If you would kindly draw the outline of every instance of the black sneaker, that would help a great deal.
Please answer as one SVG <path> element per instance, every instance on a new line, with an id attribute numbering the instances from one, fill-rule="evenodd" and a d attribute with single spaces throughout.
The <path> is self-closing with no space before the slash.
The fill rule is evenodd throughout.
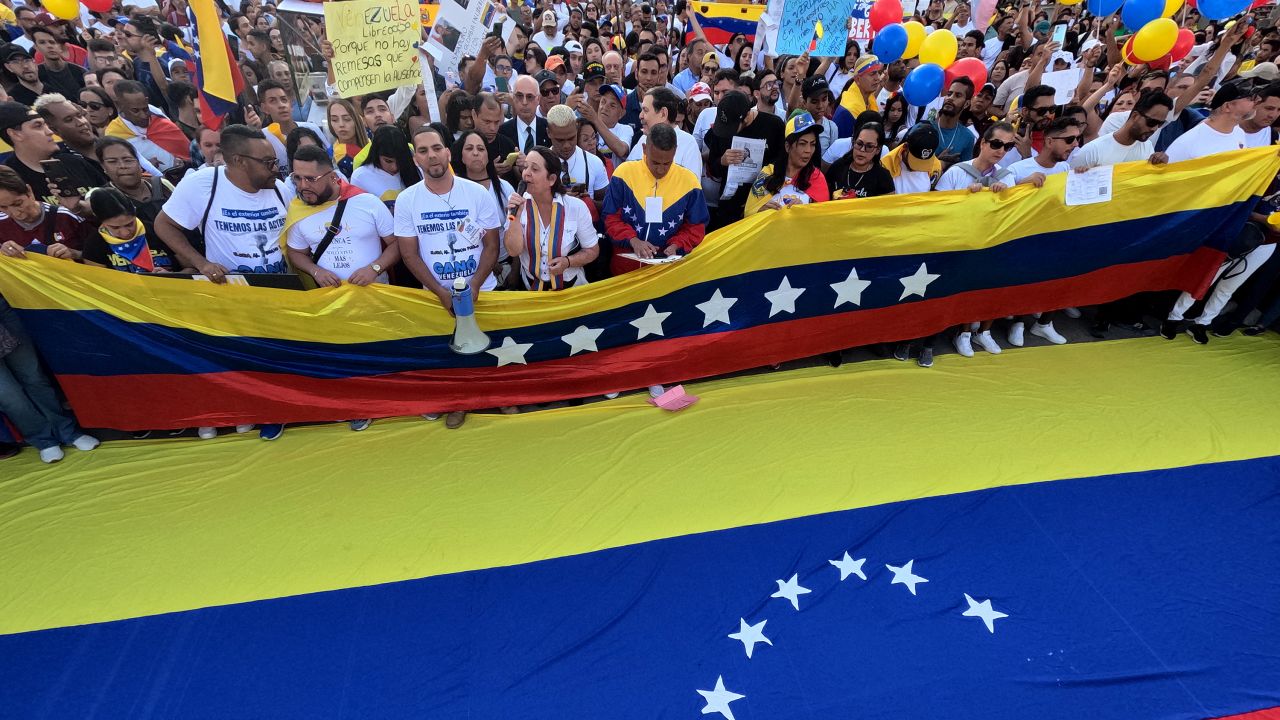
<path id="1" fill-rule="evenodd" d="M 1231 336 L 1237 327 L 1233 324 L 1223 323 L 1214 323 L 1211 327 L 1210 331 L 1215 337 L 1224 338 Z"/>
<path id="2" fill-rule="evenodd" d="M 1203 325 L 1193 323 L 1187 327 L 1186 331 L 1197 344 L 1203 345 L 1207 345 L 1209 341 L 1207 327 Z"/>
<path id="3" fill-rule="evenodd" d="M 1091 337 L 1098 339 L 1105 339 L 1107 331 L 1110 329 L 1110 322 L 1103 320 L 1098 320 L 1091 324 L 1088 331 Z"/>
<path id="4" fill-rule="evenodd" d="M 906 343 L 900 343 L 895 348 L 893 355 L 894 358 L 900 361 L 907 361 L 910 355 L 910 345 Z"/>
<path id="5" fill-rule="evenodd" d="M 837 368 L 841 366 L 843 360 L 842 353 L 843 352 L 837 351 L 835 352 L 827 353 L 823 356 L 832 368 Z"/>
<path id="6" fill-rule="evenodd" d="M 1181 322 L 1179 321 L 1165 320 L 1161 322 L 1160 329 L 1160 334 L 1164 339 L 1169 340 L 1175 339 L 1179 330 Z"/>
<path id="7" fill-rule="evenodd" d="M 1258 336 L 1263 334 L 1266 332 L 1266 328 L 1260 325 L 1254 325 L 1243 328 L 1242 334 L 1252 337 Z"/>
<path id="8" fill-rule="evenodd" d="M 932 367 L 934 362 L 933 349 L 929 347 L 923 347 L 920 352 L 917 362 L 920 367 L 924 368 L 928 368 Z"/>

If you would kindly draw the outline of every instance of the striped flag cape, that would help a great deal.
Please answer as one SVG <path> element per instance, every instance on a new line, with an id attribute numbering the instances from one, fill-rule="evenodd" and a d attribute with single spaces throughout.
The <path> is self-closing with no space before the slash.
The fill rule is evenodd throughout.
<path id="1" fill-rule="evenodd" d="M 223 33 L 220 16 L 214 0 L 191 0 L 188 10 L 188 15 L 194 28 L 193 36 L 196 85 L 199 92 L 202 122 L 205 126 L 216 129 L 220 127 L 224 117 L 238 106 L 238 96 L 245 88 L 245 83 L 227 38 Z"/>

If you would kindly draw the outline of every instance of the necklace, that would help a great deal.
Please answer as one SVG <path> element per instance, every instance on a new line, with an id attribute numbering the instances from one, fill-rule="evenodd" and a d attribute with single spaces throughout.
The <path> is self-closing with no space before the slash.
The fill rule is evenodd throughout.
<path id="1" fill-rule="evenodd" d="M 437 193 L 424 181 L 424 188 L 439 200 L 446 204 L 452 211 L 454 207 L 450 201 L 452 191 L 456 186 L 458 184 L 451 179 L 450 189 L 445 195 L 441 196 L 441 194 Z"/>

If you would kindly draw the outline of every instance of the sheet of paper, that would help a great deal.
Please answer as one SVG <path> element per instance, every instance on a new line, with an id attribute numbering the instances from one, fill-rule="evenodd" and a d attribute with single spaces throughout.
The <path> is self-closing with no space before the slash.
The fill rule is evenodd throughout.
<path id="1" fill-rule="evenodd" d="M 1109 202 L 1112 198 L 1113 176 L 1113 166 L 1107 165 L 1093 168 L 1083 173 L 1071 171 L 1066 173 L 1065 202 L 1066 206 L 1074 206 Z"/>
<path id="2" fill-rule="evenodd" d="M 1068 103 L 1072 98 L 1080 81 L 1082 70 L 1078 68 L 1070 68 L 1065 70 L 1042 73 L 1042 83 L 1055 88 L 1055 97 L 1054 102 L 1060 105 Z"/>
<path id="3" fill-rule="evenodd" d="M 661 395 L 656 398 L 651 398 L 649 402 L 659 408 L 672 412 L 681 410 L 697 402 L 700 398 L 686 393 L 682 385 L 677 385 L 667 390 Z"/>
<path id="4" fill-rule="evenodd" d="M 731 143 L 731 149 L 744 151 L 747 155 L 741 163 L 728 166 L 725 184 L 722 197 L 726 198 L 730 197 L 744 184 L 749 185 L 754 182 L 763 165 L 766 143 L 764 139 L 745 138 L 740 136 L 733 136 Z"/>
<path id="5" fill-rule="evenodd" d="M 654 196 L 649 196 L 645 198 L 645 222 L 648 224 L 664 223 L 663 214 L 663 210 L 664 202 L 662 197 Z"/>
<path id="6" fill-rule="evenodd" d="M 620 253 L 619 256 L 625 258 L 639 262 L 643 264 L 652 265 L 669 264 L 680 260 L 685 256 L 679 255 L 668 256 L 662 255 L 656 256 L 652 258 L 641 258 L 633 253 Z"/>

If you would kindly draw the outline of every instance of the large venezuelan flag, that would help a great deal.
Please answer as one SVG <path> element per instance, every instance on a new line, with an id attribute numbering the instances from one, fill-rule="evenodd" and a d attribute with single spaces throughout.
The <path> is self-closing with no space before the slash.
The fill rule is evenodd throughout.
<path id="1" fill-rule="evenodd" d="M 719 3 L 714 2 L 700 3 L 690 3 L 699 24 L 707 38 L 713 45 L 722 46 L 728 43 L 734 34 L 740 33 L 746 36 L 748 44 L 754 41 L 758 21 L 767 6 L 760 4 Z M 695 37 L 691 31 L 686 30 L 686 43 Z"/>
<path id="2" fill-rule="evenodd" d="M 202 118 L 205 125 L 216 128 L 220 126 L 223 117 L 236 108 L 238 104 L 237 96 L 244 90 L 244 81 L 227 38 L 223 33 L 221 17 L 213 0 L 191 0 L 188 14 L 195 28 L 195 48 L 194 57 L 197 85 L 200 94 Z"/>
<path id="3" fill-rule="evenodd" d="M 759 214 L 709 236 L 686 260 L 558 293 L 490 293 L 478 302 L 478 322 L 495 343 L 487 352 L 464 358 L 447 349 L 454 323 L 430 293 L 397 287 L 348 287 L 307 293 L 129 275 L 41 258 L 0 260 L 0 290 L 19 311 L 85 425 L 140 429 L 263 422 L 323 421 L 493 407 L 593 395 L 720 374 L 864 344 L 920 337 L 963 322 L 1104 302 L 1147 290 L 1203 291 L 1256 199 L 1280 166 L 1274 150 L 1261 149 L 1209 157 L 1161 169 L 1140 163 L 1115 168 L 1114 201 L 1080 208 L 1063 205 L 1064 175 L 1052 176 L 1041 190 L 1023 185 L 1001 194 L 957 192 L 844 201 Z"/>
<path id="4" fill-rule="evenodd" d="M 703 401 L 679 414 L 665 414 L 635 398 L 518 416 L 476 415 L 458 432 L 414 418 L 382 422 L 357 435 L 342 425 L 293 429 L 273 444 L 233 435 L 214 440 L 114 443 L 47 468 L 30 456 L 4 462 L 0 498 L 0 707 L 12 718 L 390 718 L 563 720 L 585 718 L 885 719 L 1185 720 L 1237 715 L 1274 719 L 1280 702 L 1280 446 L 1280 340 L 1236 337 L 1203 347 L 1156 338 L 1035 348 L 942 363 L 929 372 L 893 360 L 715 381 L 692 389 Z"/>

